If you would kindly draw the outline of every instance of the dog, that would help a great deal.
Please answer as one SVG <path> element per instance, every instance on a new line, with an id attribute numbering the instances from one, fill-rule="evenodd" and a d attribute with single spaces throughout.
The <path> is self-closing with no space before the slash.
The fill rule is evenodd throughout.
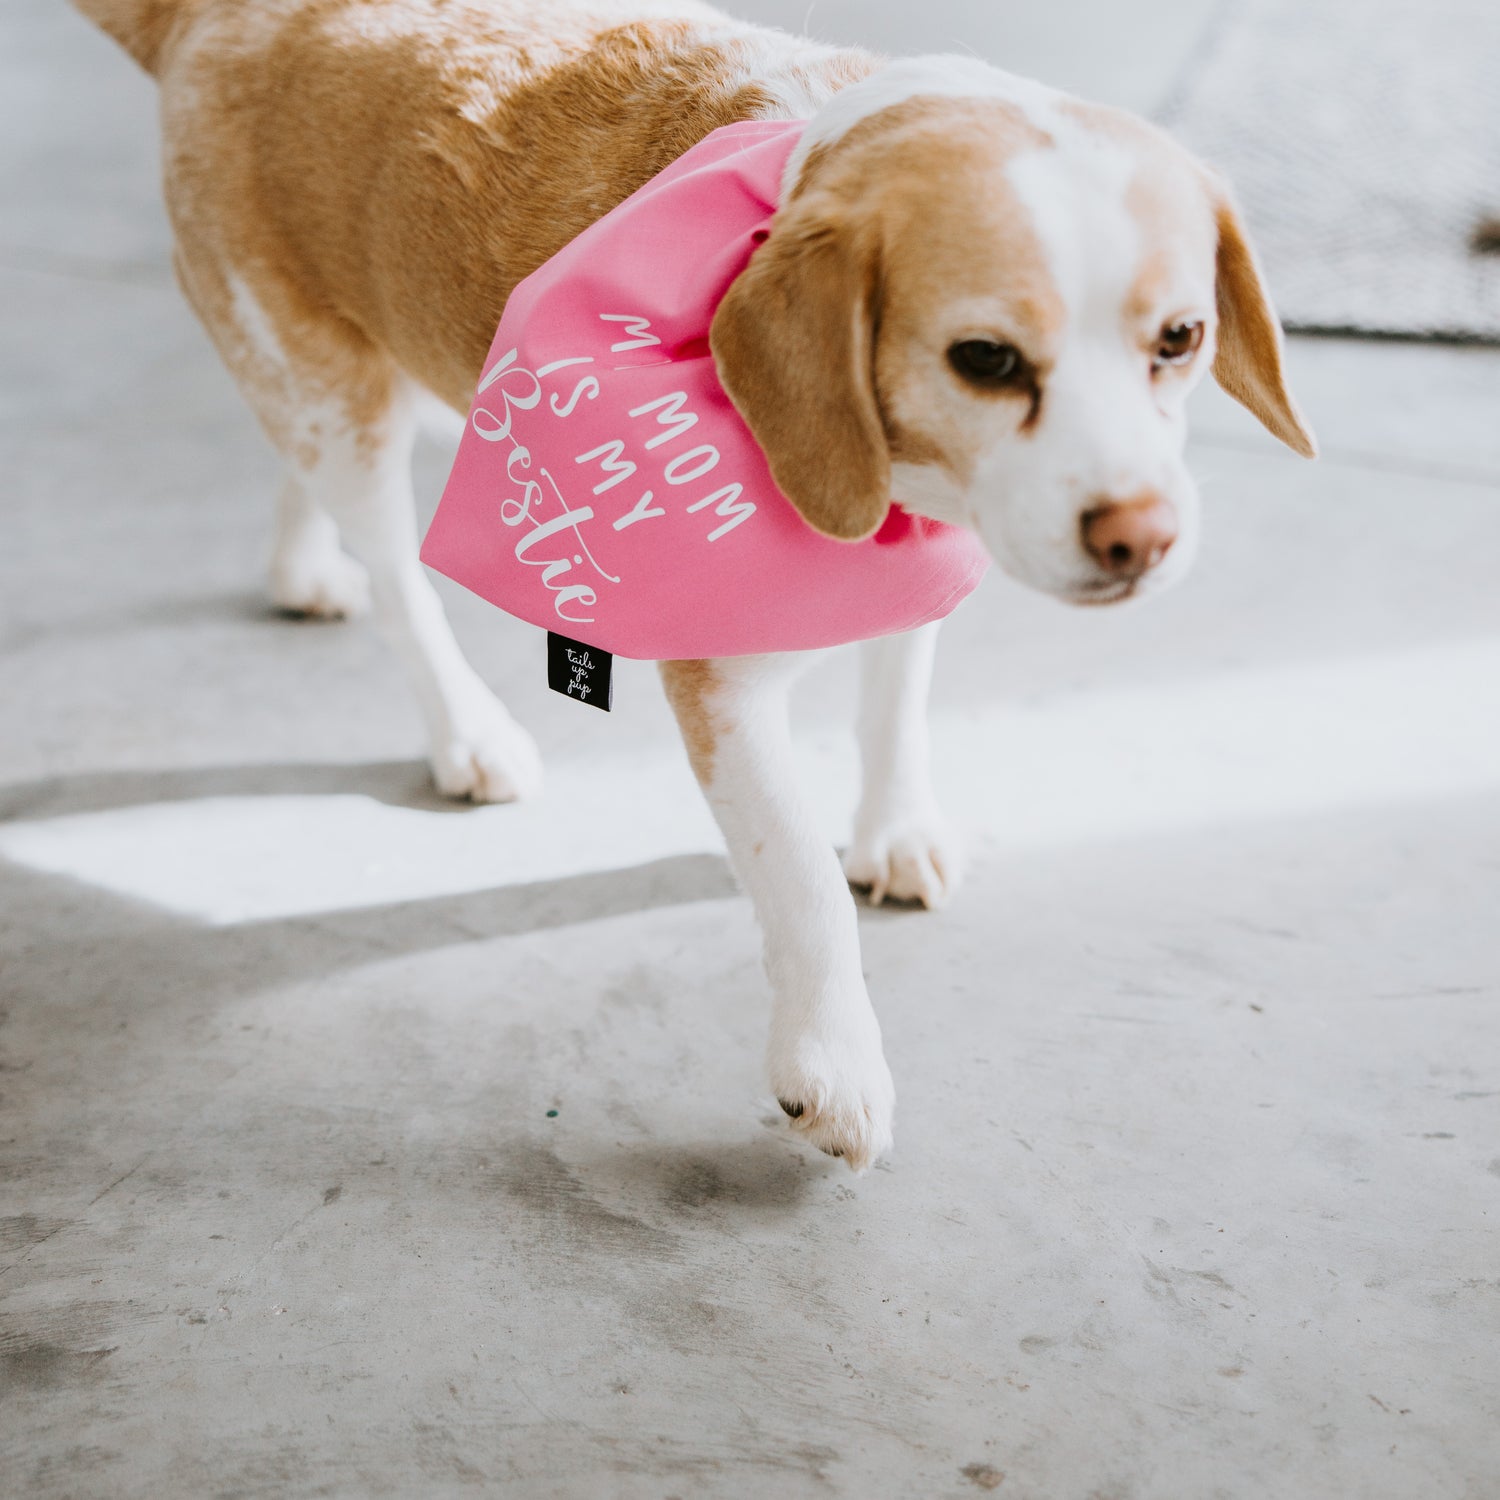
<path id="1" fill-rule="evenodd" d="M 1010 576 L 1067 602 L 1098 605 L 1155 592 L 1184 573 L 1198 539 L 1198 499 L 1183 462 L 1185 398 L 1206 371 L 1292 450 L 1312 458 L 1316 444 L 1286 385 L 1281 330 L 1231 192 L 1217 176 L 1150 124 L 962 57 L 888 61 L 739 23 L 691 0 L 75 0 L 160 81 L 165 192 L 181 286 L 285 464 L 270 579 L 275 604 L 311 616 L 352 615 L 371 603 L 423 710 L 438 788 L 480 802 L 528 796 L 540 783 L 537 747 L 464 660 L 418 560 L 408 458 L 424 401 L 465 412 L 511 289 L 602 216 L 720 126 L 748 120 L 807 120 L 786 168 L 771 234 L 718 304 L 709 339 L 719 378 L 791 504 L 824 536 L 867 537 L 891 508 L 972 530 Z M 808 653 L 664 662 L 660 670 L 692 764 L 760 921 L 773 1002 L 767 1065 L 775 1095 L 803 1138 L 860 1171 L 891 1147 L 894 1090 L 863 976 L 851 888 L 934 906 L 954 888 L 958 855 L 931 788 L 924 709 L 937 625 L 865 642 L 858 730 L 864 785 L 844 862 L 821 838 L 793 779 L 785 696 Z"/>

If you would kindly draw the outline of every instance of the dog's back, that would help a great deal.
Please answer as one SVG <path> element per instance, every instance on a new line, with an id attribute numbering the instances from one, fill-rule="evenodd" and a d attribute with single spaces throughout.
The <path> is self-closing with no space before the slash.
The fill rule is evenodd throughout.
<path id="1" fill-rule="evenodd" d="M 693 0 L 672 2 L 468 0 L 439 7 L 421 0 L 275 0 L 78 0 L 82 9 L 162 82 L 165 192 L 178 242 L 178 275 L 222 351 L 225 322 L 236 322 L 225 270 L 248 287 L 283 339 L 330 310 L 451 406 L 464 409 L 501 310 L 513 286 L 618 202 L 719 126 L 745 118 L 808 114 L 841 85 L 867 72 L 872 60 L 783 38 L 785 59 L 767 55 L 769 34 L 734 25 Z"/>

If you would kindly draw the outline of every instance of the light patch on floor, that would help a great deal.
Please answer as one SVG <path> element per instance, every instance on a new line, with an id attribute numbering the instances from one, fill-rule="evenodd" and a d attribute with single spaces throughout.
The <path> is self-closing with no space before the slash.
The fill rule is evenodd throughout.
<path id="1" fill-rule="evenodd" d="M 1500 787 L 1500 641 L 1481 641 L 1363 659 L 1236 673 L 1161 686 L 1081 693 L 1024 706 L 941 715 L 934 727 L 939 779 L 954 821 L 999 856 L 1335 810 L 1442 798 Z M 78 880 L 212 924 L 224 925 L 387 904 L 556 879 L 721 848 L 718 835 L 678 753 L 551 767 L 547 794 L 533 803 L 450 814 L 392 806 L 361 795 L 227 796 L 61 817 L 0 828 L 0 854 L 25 866 Z M 843 737 L 821 736 L 799 743 L 805 779 L 832 841 L 847 836 L 855 774 L 852 746 Z"/>

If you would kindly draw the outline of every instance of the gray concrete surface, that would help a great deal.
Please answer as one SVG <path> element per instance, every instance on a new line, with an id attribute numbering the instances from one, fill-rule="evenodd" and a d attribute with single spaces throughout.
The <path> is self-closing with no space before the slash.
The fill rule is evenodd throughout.
<path id="1" fill-rule="evenodd" d="M 155 186 L 151 90 L 124 58 L 53 0 L 10 0 L 0 20 L 0 508 L 0 1491 L 9 1496 L 967 1497 L 1486 1500 L 1500 1492 L 1500 757 L 1500 595 L 1495 588 L 1500 354 L 1302 343 L 1292 361 L 1327 456 L 1303 466 L 1212 394 L 1197 415 L 1210 541 L 1190 584 L 1143 611 L 1072 613 L 993 580 L 953 621 L 935 695 L 944 791 L 975 846 L 970 883 L 943 914 L 867 913 L 862 935 L 900 1093 L 896 1156 L 860 1180 L 791 1141 L 759 1078 L 765 999 L 751 924 L 696 800 L 649 668 L 626 667 L 610 720 L 548 696 L 533 633 L 449 591 L 463 640 L 550 753 L 551 791 L 533 809 L 450 810 L 426 791 L 415 718 L 365 629 L 282 622 L 261 603 L 273 462 L 172 286 Z M 813 27 L 911 49 L 966 44 L 1023 70 L 1148 108 L 1194 45 L 1206 7 L 861 5 L 815 6 Z M 804 692 L 805 754 L 836 838 L 848 817 L 848 663 L 835 657 Z M 765 3 L 759 13 L 800 25 L 803 3 Z M 422 466 L 429 501 L 443 475 L 437 450 Z"/>

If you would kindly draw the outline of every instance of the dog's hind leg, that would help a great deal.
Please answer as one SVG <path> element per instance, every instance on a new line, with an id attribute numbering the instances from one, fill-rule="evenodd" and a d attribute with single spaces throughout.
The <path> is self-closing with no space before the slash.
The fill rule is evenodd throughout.
<path id="1" fill-rule="evenodd" d="M 423 715 L 429 737 L 431 766 L 438 788 L 447 795 L 483 802 L 508 801 L 530 794 L 540 786 L 540 760 L 532 737 L 516 723 L 463 657 L 437 596 L 418 559 L 418 542 L 409 464 L 416 423 L 413 390 L 398 376 L 386 408 L 351 425 L 336 426 L 336 414 L 330 413 L 313 463 L 294 463 L 291 482 L 304 487 L 313 504 L 328 515 L 369 571 L 375 621 L 402 663 Z"/>
<path id="2" fill-rule="evenodd" d="M 243 392 L 282 456 L 286 471 L 280 505 L 273 581 L 279 606 L 328 613 L 352 612 L 363 599 L 366 569 L 376 625 L 398 655 L 425 719 L 434 779 L 445 794 L 485 802 L 510 800 L 532 793 L 540 784 L 540 760 L 534 743 L 464 659 L 419 559 L 410 466 L 419 392 L 386 355 L 344 320 L 307 306 L 279 285 L 261 280 L 255 290 L 205 257 L 193 261 L 179 254 L 179 277 Z M 340 533 L 359 563 L 339 550 Z"/>
<path id="3" fill-rule="evenodd" d="M 939 623 L 934 622 L 916 630 L 867 641 L 861 645 L 861 689 L 857 730 L 862 764 L 862 787 L 852 841 L 843 861 L 849 883 L 868 890 L 872 905 L 889 898 L 935 908 L 955 889 L 960 875 L 961 851 L 956 838 L 938 806 L 932 786 L 926 708 Z"/>
<path id="4" fill-rule="evenodd" d="M 308 484 L 289 465 L 277 499 L 269 592 L 272 603 L 280 612 L 299 617 L 334 619 L 366 614 L 370 606 L 370 581 L 367 569 L 341 548 L 338 527 L 327 510 L 316 501 Z"/>

